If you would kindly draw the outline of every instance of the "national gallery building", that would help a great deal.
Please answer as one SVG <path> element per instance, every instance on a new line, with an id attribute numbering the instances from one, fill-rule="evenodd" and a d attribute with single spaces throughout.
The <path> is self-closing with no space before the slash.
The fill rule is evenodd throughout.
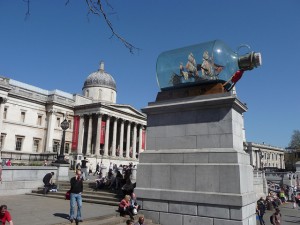
<path id="1" fill-rule="evenodd" d="M 146 115 L 129 105 L 116 104 L 117 94 L 116 83 L 112 76 L 104 70 L 104 63 L 101 61 L 99 69 L 88 76 L 85 81 L 82 90 L 82 95 L 78 94 L 71 94 L 58 90 L 50 91 L 46 90 L 1 76 L 0 77 L 0 131 L 1 135 L 0 142 L 1 158 L 10 158 L 14 161 L 21 160 L 28 160 L 41 159 L 41 155 L 45 159 L 59 154 L 63 131 L 60 124 L 66 119 L 70 127 L 66 130 L 65 137 L 64 152 L 66 156 L 73 165 L 85 155 L 93 165 L 94 169 L 96 163 L 102 161 L 106 166 L 111 162 L 121 164 L 132 162 L 136 164 L 139 153 L 145 149 Z"/>

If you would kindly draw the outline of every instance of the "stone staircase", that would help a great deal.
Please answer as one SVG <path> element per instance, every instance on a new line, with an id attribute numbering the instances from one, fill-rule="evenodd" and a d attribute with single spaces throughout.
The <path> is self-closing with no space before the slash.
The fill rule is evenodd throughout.
<path id="1" fill-rule="evenodd" d="M 84 202 L 107 205 L 116 206 L 117 206 L 122 198 L 122 193 L 117 191 L 113 191 L 105 189 L 96 189 L 95 182 L 92 182 L 86 181 L 82 184 L 84 185 L 83 189 L 84 191 L 82 194 L 83 203 Z M 59 181 L 58 183 L 57 181 L 58 191 L 56 192 L 49 192 L 49 193 L 44 196 L 46 197 L 62 199 L 65 199 L 65 195 L 68 190 L 70 189 L 70 185 L 69 181 Z M 29 195 L 43 196 L 43 187 L 39 187 L 38 189 L 34 190 L 30 193 L 27 194 Z"/>
<path id="2" fill-rule="evenodd" d="M 90 181 L 84 181 L 83 186 L 84 191 L 82 194 L 82 201 L 90 203 L 106 205 L 114 206 L 118 206 L 120 201 L 123 197 L 122 192 L 118 191 L 114 191 L 106 189 L 96 189 L 95 182 Z M 118 212 L 116 212 L 110 215 L 84 219 L 86 220 L 77 224 L 84 225 L 125 225 L 129 217 L 120 217 Z M 50 192 L 44 196 L 43 191 L 44 187 L 40 187 L 34 191 L 33 189 L 31 193 L 27 193 L 27 195 L 31 195 L 47 197 L 52 198 L 65 199 L 66 192 L 70 189 L 70 185 L 69 181 L 57 181 L 58 191 L 56 192 Z M 159 225 L 154 223 L 150 220 L 145 218 L 145 224 L 150 225 Z M 71 223 L 68 220 L 65 222 L 57 224 L 52 225 L 70 225 Z M 134 223 L 138 222 L 138 217 L 143 215 L 137 215 L 133 217 L 135 217 Z M 77 225 L 74 220 L 72 224 Z"/>

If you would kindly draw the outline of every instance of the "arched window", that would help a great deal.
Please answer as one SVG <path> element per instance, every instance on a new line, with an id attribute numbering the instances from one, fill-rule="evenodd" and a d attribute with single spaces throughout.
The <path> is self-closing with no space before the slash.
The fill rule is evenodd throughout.
<path id="1" fill-rule="evenodd" d="M 86 90 L 86 97 L 89 97 L 89 90 Z"/>

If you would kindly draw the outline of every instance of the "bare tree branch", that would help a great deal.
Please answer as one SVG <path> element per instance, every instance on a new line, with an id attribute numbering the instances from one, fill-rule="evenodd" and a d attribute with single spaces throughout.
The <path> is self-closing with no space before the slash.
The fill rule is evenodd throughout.
<path id="1" fill-rule="evenodd" d="M 25 14 L 25 20 L 27 20 L 29 18 L 30 14 L 30 0 L 23 0 L 27 5 L 27 12 Z"/>
<path id="2" fill-rule="evenodd" d="M 125 46 L 125 47 L 129 49 L 130 53 L 132 53 L 133 54 L 135 50 L 141 50 L 132 44 L 128 42 L 128 41 L 115 31 L 115 30 L 104 9 L 103 10 L 103 5 L 101 1 L 102 0 L 85 0 L 86 3 L 88 8 L 88 14 L 90 14 L 90 13 L 101 17 L 102 15 L 106 23 L 110 30 L 111 30 L 112 34 L 110 38 L 114 37 L 114 36 L 122 42 Z M 27 19 L 30 15 L 30 0 L 22 0 L 27 3 L 27 11 L 25 15 L 25 19 Z M 109 8 L 113 10 L 113 8 L 109 2 L 109 0 L 105 0 L 106 4 Z M 68 5 L 70 2 L 70 0 L 66 0 L 65 5 Z"/>

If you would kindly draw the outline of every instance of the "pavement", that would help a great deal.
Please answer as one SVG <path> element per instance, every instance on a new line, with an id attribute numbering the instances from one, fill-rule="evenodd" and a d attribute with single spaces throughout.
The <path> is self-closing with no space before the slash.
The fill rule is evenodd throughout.
<path id="1" fill-rule="evenodd" d="M 68 219 L 70 207 L 70 200 L 65 200 L 52 198 L 48 198 L 43 196 L 19 195 L 15 195 L 11 196 L 1 196 L 0 201 L 0 205 L 4 204 L 8 206 L 8 210 L 13 218 L 14 225 L 52 225 L 65 223 L 69 221 Z M 83 202 L 82 212 L 82 216 L 83 220 L 87 219 L 91 219 L 104 216 L 115 216 L 117 207 L 112 206 L 104 205 Z M 75 175 L 74 170 L 69 170 L 69 177 L 71 178 Z M 88 176 L 89 180 L 92 181 L 98 177 L 91 174 L 91 176 Z M 75 215 L 76 217 L 76 210 Z"/>
<path id="2" fill-rule="evenodd" d="M 6 204 L 11 215 L 13 219 L 14 225 L 51 225 L 64 223 L 68 222 L 69 211 L 70 207 L 70 201 L 66 200 L 43 197 L 39 196 L 23 195 L 16 195 L 14 196 L 1 196 L 0 204 Z M 104 216 L 116 216 L 116 207 L 83 202 L 82 213 L 83 220 L 88 219 Z"/>

